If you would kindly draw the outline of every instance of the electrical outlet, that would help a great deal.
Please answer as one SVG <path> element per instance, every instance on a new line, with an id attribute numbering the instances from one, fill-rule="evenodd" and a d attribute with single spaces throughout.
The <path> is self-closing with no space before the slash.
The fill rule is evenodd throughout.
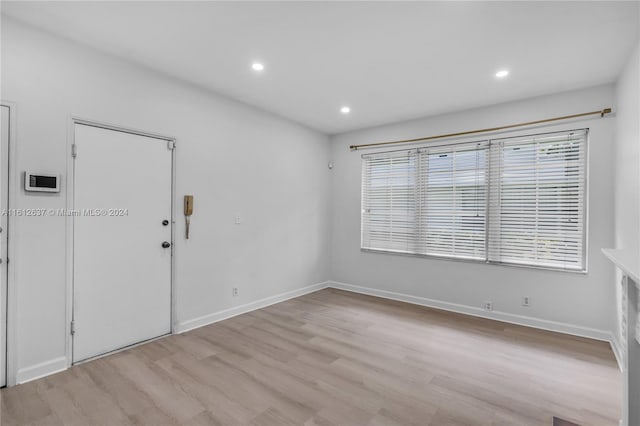
<path id="1" fill-rule="evenodd" d="M 486 301 L 484 304 L 484 310 L 487 311 L 492 311 L 493 309 L 493 305 L 491 301 Z"/>
<path id="2" fill-rule="evenodd" d="M 232 290 L 232 294 L 234 297 L 238 296 L 239 292 L 237 287 L 234 287 Z"/>
<path id="3" fill-rule="evenodd" d="M 525 307 L 530 307 L 531 303 L 530 298 L 529 296 L 524 296 L 522 300 L 522 306 Z"/>
<path id="4" fill-rule="evenodd" d="M 235 224 L 240 224 L 241 222 L 241 217 L 239 214 L 235 216 Z"/>

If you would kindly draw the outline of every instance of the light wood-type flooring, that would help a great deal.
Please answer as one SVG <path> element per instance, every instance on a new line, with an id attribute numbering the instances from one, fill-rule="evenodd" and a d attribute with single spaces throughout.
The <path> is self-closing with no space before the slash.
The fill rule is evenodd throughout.
<path id="1" fill-rule="evenodd" d="M 174 425 L 476 425 L 551 425 L 553 415 L 584 425 L 617 425 L 621 398 L 621 376 L 608 343 L 554 333 L 472 317 L 331 289 L 326 289 L 179 335 L 171 336 L 76 366 L 58 374 L 1 391 L 1 425 Z"/>

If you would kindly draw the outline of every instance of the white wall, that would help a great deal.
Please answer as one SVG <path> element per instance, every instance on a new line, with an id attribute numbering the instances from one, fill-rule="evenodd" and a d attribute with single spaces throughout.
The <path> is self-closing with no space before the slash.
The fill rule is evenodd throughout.
<path id="1" fill-rule="evenodd" d="M 348 145 L 418 137 L 501 125 L 601 109 L 610 106 L 616 110 L 613 85 L 599 87 L 498 105 L 343 134 L 332 138 L 332 160 L 336 163 L 332 172 L 333 216 L 331 251 L 332 279 L 339 282 L 430 299 L 429 304 L 476 314 L 485 315 L 480 308 L 487 299 L 493 301 L 496 318 L 563 330 L 607 339 L 612 328 L 613 295 L 611 289 L 612 266 L 599 252 L 613 243 L 613 140 L 615 117 L 595 118 L 519 132 L 524 134 L 554 130 L 590 127 L 589 173 L 588 274 L 580 274 L 445 260 L 438 260 L 397 255 L 360 252 L 360 183 L 361 151 L 350 152 Z M 531 297 L 531 307 L 521 307 L 522 296 Z"/>
<path id="2" fill-rule="evenodd" d="M 615 158 L 615 238 L 616 248 L 629 250 L 640 255 L 640 105 L 640 87 L 639 83 L 640 73 L 640 46 L 633 51 L 616 85 L 616 101 L 618 108 L 616 131 Z"/>
<path id="3" fill-rule="evenodd" d="M 28 169 L 65 174 L 69 160 L 67 127 L 71 116 L 177 137 L 177 185 L 176 204 L 180 213 L 182 194 L 195 194 L 195 211 L 192 219 L 190 240 L 185 240 L 183 215 L 177 214 L 176 246 L 177 318 L 181 324 L 239 305 L 328 280 L 329 205 L 330 175 L 327 166 L 330 150 L 327 136 L 256 109 L 38 31 L 3 17 L 2 28 L 2 99 L 16 103 L 17 137 L 15 146 L 18 172 Z M 65 318 L 66 290 L 65 219 L 60 217 L 23 218 L 13 220 L 12 234 L 15 238 L 15 252 L 10 253 L 17 291 L 17 353 L 20 372 L 23 378 L 50 371 L 65 354 L 65 340 L 68 328 Z M 19 190 L 11 208 L 65 208 L 68 195 L 64 190 L 58 195 L 27 194 Z M 242 216 L 242 225 L 233 224 L 236 213 Z M 239 296 L 233 299 L 231 289 L 239 286 Z"/>
<path id="4" fill-rule="evenodd" d="M 627 251 L 638 260 L 640 266 L 640 43 L 631 55 L 620 76 L 616 86 L 616 100 L 619 110 L 616 126 L 615 153 L 615 223 L 615 248 Z M 627 392 L 623 410 L 628 408 L 628 425 L 640 424 L 640 346 L 635 339 L 635 324 L 637 320 L 639 290 L 629 280 L 627 313 L 628 319 L 626 362 L 624 366 L 627 374 L 626 380 Z M 618 294 L 616 308 L 616 340 L 620 338 L 621 329 L 619 323 L 621 305 L 619 294 L 621 290 L 619 284 L 622 273 L 617 271 L 615 282 L 610 284 Z M 622 350 L 620 342 L 616 341 L 618 350 Z"/>

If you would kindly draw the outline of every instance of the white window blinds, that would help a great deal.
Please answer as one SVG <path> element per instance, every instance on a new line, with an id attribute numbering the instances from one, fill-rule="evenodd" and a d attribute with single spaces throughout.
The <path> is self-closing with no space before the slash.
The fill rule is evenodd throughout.
<path id="1" fill-rule="evenodd" d="M 430 148 L 419 149 L 419 163 L 418 186 L 419 190 L 418 217 L 419 253 L 424 254 L 484 260 L 486 258 L 485 243 L 487 196 L 487 143 L 473 143 Z"/>
<path id="2" fill-rule="evenodd" d="M 363 155 L 362 198 L 362 248 L 421 254 L 480 259 L 486 259 L 485 242 L 487 194 L 487 143 L 474 143 L 368 155 Z"/>
<path id="3" fill-rule="evenodd" d="M 496 263 L 506 263 L 574 270 L 585 270 L 586 130 L 478 142 L 454 144 L 401 151 L 362 155 L 362 248 L 367 249 L 467 259 Z"/>
<path id="4" fill-rule="evenodd" d="M 492 141 L 491 154 L 491 194 L 489 232 L 489 261 L 579 270 L 585 269 L 585 246 L 586 156 L 586 130 L 574 131 Z"/>
<path id="5" fill-rule="evenodd" d="M 406 151 L 363 156 L 362 179 L 362 247 L 374 249 L 412 253 L 416 252 L 416 244 L 418 237 L 416 229 L 417 150 Z"/>

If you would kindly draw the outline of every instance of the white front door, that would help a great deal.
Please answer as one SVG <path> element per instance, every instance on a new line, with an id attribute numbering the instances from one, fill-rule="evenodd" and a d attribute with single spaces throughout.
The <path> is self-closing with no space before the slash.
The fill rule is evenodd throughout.
<path id="1" fill-rule="evenodd" d="M 0 156 L 0 208 L 4 211 L 0 218 L 0 258 L 2 262 L 0 265 L 0 386 L 6 386 L 7 344 L 7 286 L 7 238 L 8 216 L 7 212 L 8 204 L 8 152 L 10 132 L 10 111 L 9 107 L 2 105 L 0 108 L 1 112 L 0 131 L 1 135 Z"/>
<path id="2" fill-rule="evenodd" d="M 74 215 L 73 237 L 74 245 L 73 362 L 80 361 L 166 334 L 171 333 L 171 321 L 172 191 L 172 153 L 167 140 L 76 123 L 75 130 L 76 156 L 74 162 Z"/>

